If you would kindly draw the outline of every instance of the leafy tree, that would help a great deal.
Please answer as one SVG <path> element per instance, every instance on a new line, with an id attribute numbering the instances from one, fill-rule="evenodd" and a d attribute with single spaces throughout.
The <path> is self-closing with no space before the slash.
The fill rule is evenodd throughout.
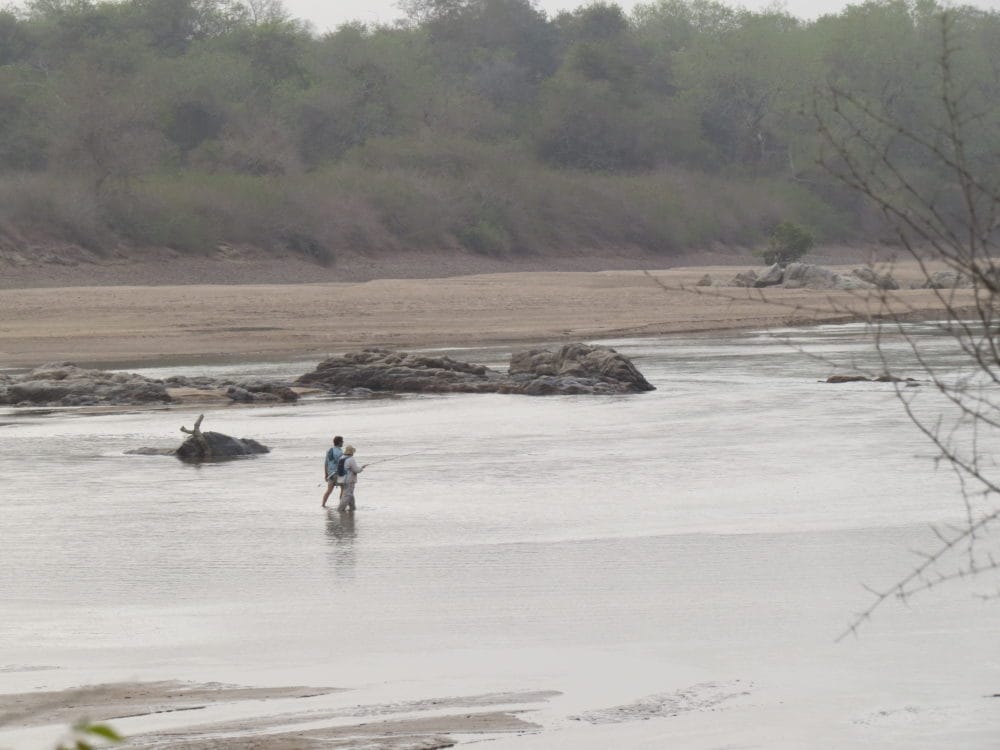
<path id="1" fill-rule="evenodd" d="M 0 10 L 0 67 L 24 60 L 32 46 L 32 42 L 24 25 L 13 12 L 6 10 Z"/>
<path id="2" fill-rule="evenodd" d="M 758 169 L 772 169 L 786 166 L 788 141 L 786 134 L 789 121 L 804 104 L 806 92 L 810 91 L 808 73 L 810 69 L 804 49 L 798 43 L 798 21 L 783 14 L 757 15 L 743 13 L 737 25 L 717 34 L 698 36 L 679 58 L 678 77 L 686 105 L 699 111 L 704 137 L 717 148 L 723 163 Z"/>

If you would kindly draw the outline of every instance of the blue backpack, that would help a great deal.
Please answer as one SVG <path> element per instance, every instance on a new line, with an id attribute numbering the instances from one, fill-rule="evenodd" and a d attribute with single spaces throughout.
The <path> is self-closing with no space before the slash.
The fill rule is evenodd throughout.
<path id="1" fill-rule="evenodd" d="M 349 457 L 345 455 L 341 457 L 338 461 L 336 469 L 336 475 L 341 478 L 346 476 L 347 472 L 345 465 L 346 461 Z"/>

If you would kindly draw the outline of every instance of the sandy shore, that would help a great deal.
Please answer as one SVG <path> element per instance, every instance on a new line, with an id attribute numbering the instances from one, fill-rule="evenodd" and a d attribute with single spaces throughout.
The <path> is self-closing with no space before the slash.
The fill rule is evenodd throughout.
<path id="1" fill-rule="evenodd" d="M 352 283 L 75 287 L 0 290 L 0 367 L 23 368 L 56 361 L 123 366 L 141 363 L 185 364 L 229 360 L 303 358 L 318 361 L 329 354 L 360 347 L 425 348 L 486 344 L 575 341 L 687 332 L 794 325 L 852 319 L 885 312 L 886 299 L 859 293 L 779 289 L 697 288 L 693 285 L 705 272 L 722 281 L 745 267 L 693 267 L 651 271 L 652 278 L 641 271 L 499 273 L 434 279 L 391 279 Z M 895 311 L 924 316 L 942 308 L 940 298 L 929 289 L 894 292 L 887 304 Z M 901 266 L 893 271 L 902 282 L 918 277 L 918 268 Z"/>

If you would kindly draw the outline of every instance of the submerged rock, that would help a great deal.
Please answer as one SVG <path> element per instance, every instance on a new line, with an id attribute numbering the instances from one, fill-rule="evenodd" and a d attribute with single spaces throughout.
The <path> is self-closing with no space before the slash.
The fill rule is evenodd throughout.
<path id="1" fill-rule="evenodd" d="M 832 375 L 824 382 L 834 384 L 856 382 L 870 382 L 870 380 L 867 376 L 859 375 Z"/>
<path id="2" fill-rule="evenodd" d="M 460 362 L 449 357 L 430 357 L 374 348 L 330 358 L 320 363 L 315 370 L 300 377 L 297 382 L 302 385 L 317 386 L 334 393 L 355 393 L 359 388 L 372 392 L 415 393 L 514 393 L 527 395 L 635 393 L 654 389 L 629 360 L 613 349 L 577 343 L 566 345 L 554 352 L 540 349 L 517 352 L 512 355 L 508 372 L 504 374 L 481 365 Z"/>
<path id="3" fill-rule="evenodd" d="M 862 375 L 852 375 L 842 374 L 829 376 L 825 382 L 834 384 L 855 382 L 904 383 L 908 386 L 915 386 L 921 384 L 913 378 L 904 378 L 885 373 L 874 377 L 870 377 Z"/>
<path id="4" fill-rule="evenodd" d="M 253 439 L 237 438 L 211 431 L 189 436 L 174 453 L 181 461 L 196 463 L 223 460 L 245 456 L 269 453 L 271 449 Z"/>
<path id="5" fill-rule="evenodd" d="M 146 447 L 124 451 L 128 455 L 170 455 L 189 463 L 198 463 L 224 460 L 259 454 L 269 453 L 271 449 L 255 440 L 244 438 L 236 438 L 217 432 L 202 432 L 200 427 L 205 415 L 200 415 L 191 429 L 180 427 L 181 431 L 189 435 L 177 449 L 152 448 Z"/>
<path id="6" fill-rule="evenodd" d="M 172 456 L 176 454 L 176 449 L 168 448 L 142 447 L 143 448 L 132 449 L 124 451 L 124 455 L 138 455 L 151 456 L 155 455 L 164 456 Z"/>

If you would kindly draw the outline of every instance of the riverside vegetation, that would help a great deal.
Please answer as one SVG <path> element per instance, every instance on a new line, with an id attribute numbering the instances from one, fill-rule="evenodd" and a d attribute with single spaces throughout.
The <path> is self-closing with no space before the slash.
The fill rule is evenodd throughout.
<path id="1" fill-rule="evenodd" d="M 337 253 L 442 248 L 494 255 L 606 247 L 670 253 L 717 243 L 756 245 L 784 220 L 808 227 L 819 242 L 878 239 L 885 228 L 878 213 L 816 163 L 823 146 L 810 105 L 827 85 L 849 90 L 900 120 L 918 121 L 935 95 L 936 13 L 933 0 L 869 2 L 808 23 L 775 9 L 753 13 L 702 0 L 656 0 L 626 12 L 601 1 L 550 17 L 526 0 L 408 0 L 406 20 L 382 27 L 350 23 L 322 36 L 288 15 L 276 0 L 31 0 L 0 11 L 0 248 L 25 249 L 47 242 L 67 242 L 98 250 L 117 244 L 168 247 L 197 254 L 227 242 L 300 252 L 321 262 L 335 262 Z M 954 10 L 962 46 L 954 63 L 970 89 L 995 99 L 994 65 L 1000 42 L 1000 14 L 966 7 Z M 935 166 L 900 147 L 897 161 L 920 184 L 936 185 Z"/>

